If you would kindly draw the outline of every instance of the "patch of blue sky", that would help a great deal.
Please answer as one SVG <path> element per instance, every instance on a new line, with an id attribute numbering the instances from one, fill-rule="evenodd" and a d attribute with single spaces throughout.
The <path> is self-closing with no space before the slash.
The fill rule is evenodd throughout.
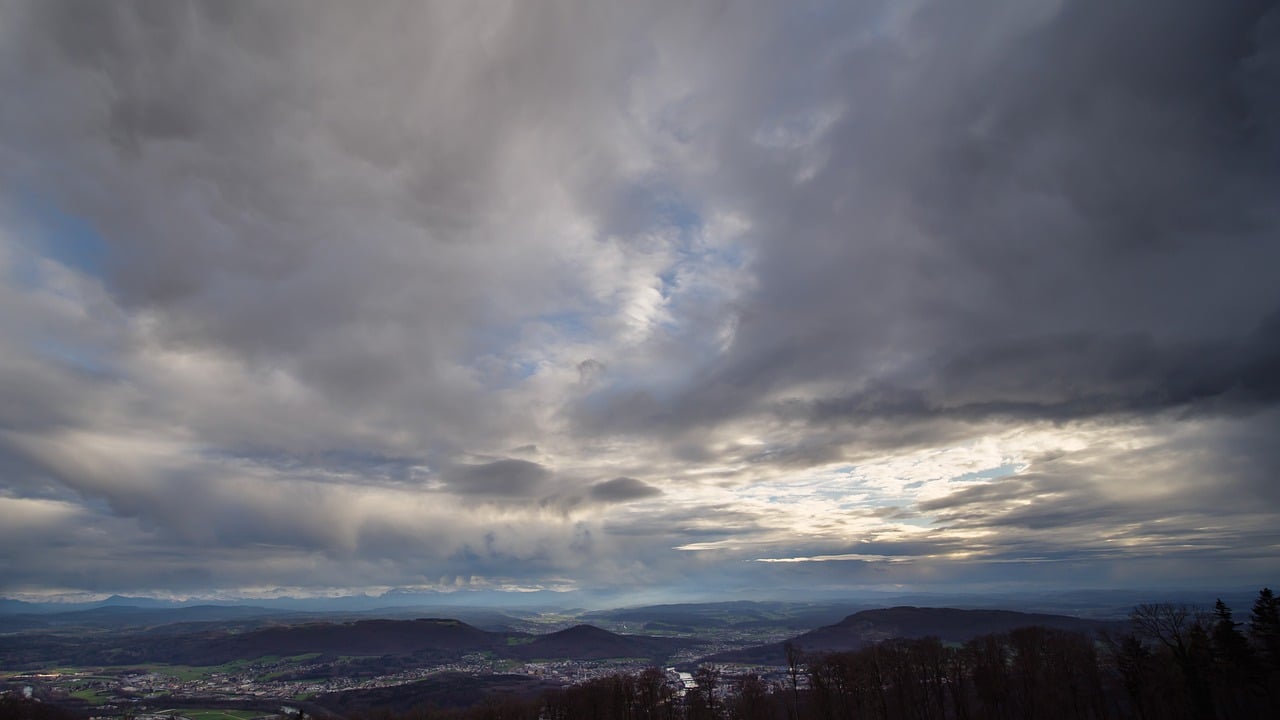
<path id="1" fill-rule="evenodd" d="M 852 507 L 869 508 L 875 508 L 897 506 L 903 505 L 907 498 L 897 497 L 888 495 L 858 494 L 857 500 L 848 504 Z M 852 493 L 845 492 L 846 497 Z"/>
<path id="2" fill-rule="evenodd" d="M 537 316 L 532 322 L 545 324 L 555 330 L 564 340 L 576 342 L 590 340 L 593 334 L 589 315 L 582 311 L 561 311 Z"/>
<path id="3" fill-rule="evenodd" d="M 677 263 L 658 275 L 661 285 L 659 291 L 664 299 L 670 299 L 678 286 L 680 276 L 681 264 Z"/>
<path id="4" fill-rule="evenodd" d="M 109 246 L 90 221 L 64 211 L 35 192 L 21 193 L 20 205 L 23 215 L 24 224 L 31 229 L 30 238 L 35 241 L 31 249 L 43 256 L 86 274 L 101 276 L 109 253 Z"/>
<path id="5" fill-rule="evenodd" d="M 954 483 L 986 481 L 992 480 L 1016 474 L 1026 468 L 1025 464 L 1009 462 L 999 466 L 977 471 L 966 473 L 952 478 L 948 481 Z"/>
<path id="6" fill-rule="evenodd" d="M 771 504 L 789 504 L 797 500 L 818 498 L 835 502 L 838 506 L 848 508 L 893 506 L 902 504 L 902 499 L 881 492 L 868 481 L 853 476 L 848 472 L 855 466 L 846 466 L 836 471 L 830 471 L 811 476 L 789 480 L 770 480 L 751 486 L 764 491 L 760 499 Z"/>
<path id="7" fill-rule="evenodd" d="M 703 225 L 703 219 L 701 215 L 692 205 L 676 195 L 663 193 L 659 196 L 653 206 L 655 219 L 663 226 L 678 229 L 683 237 L 700 230 Z"/>
<path id="8" fill-rule="evenodd" d="M 691 246 L 683 245 L 676 250 L 677 259 L 657 277 L 662 281 L 662 293 L 666 298 L 674 288 L 688 289 L 689 283 L 682 282 L 686 276 L 710 269 L 724 269 L 735 270 L 741 268 L 745 262 L 745 254 L 740 248 L 733 246 L 714 247 L 706 245 Z"/>
<path id="9" fill-rule="evenodd" d="M 663 276 L 664 283 L 661 292 L 671 322 L 666 323 L 668 330 L 679 330 L 679 320 L 691 317 L 709 317 L 709 313 L 720 307 L 735 295 L 736 289 L 732 282 L 724 282 L 725 268 L 714 267 L 714 259 L 697 263 L 690 261 L 677 266 Z M 712 347 L 718 342 L 715 335 L 708 335 L 701 339 Z"/>
<path id="10" fill-rule="evenodd" d="M 71 344 L 48 338 L 35 341 L 32 345 L 35 351 L 45 362 L 62 367 L 83 375 L 105 379 L 117 376 L 104 352 L 91 347 Z"/>
<path id="11" fill-rule="evenodd" d="M 852 494 L 857 494 L 861 495 L 865 493 L 865 488 L 854 485 L 841 485 L 837 484 L 813 489 L 812 494 L 819 497 L 823 497 L 833 499 L 839 499 L 847 497 Z"/>
<path id="12" fill-rule="evenodd" d="M 536 373 L 542 360 L 520 352 L 521 346 L 531 340 L 536 344 L 548 342 L 550 335 L 555 344 L 589 342 L 593 339 L 592 316 L 589 312 L 580 310 L 568 310 L 540 315 L 522 320 L 518 323 L 475 328 L 470 353 L 473 358 L 486 358 L 497 359 L 507 369 L 503 372 L 511 378 L 524 379 Z M 532 335 L 541 337 L 530 338 L 532 328 L 539 328 Z"/>
<path id="13" fill-rule="evenodd" d="M 618 193 L 617 204 L 620 209 L 625 208 L 617 217 L 621 224 L 615 230 L 627 235 L 653 230 L 665 230 L 674 229 L 681 238 L 695 237 L 703 225 L 703 218 L 697 207 L 672 184 L 660 178 L 651 177 L 627 185 Z"/>
<path id="14" fill-rule="evenodd" d="M 536 374 L 541 366 L 541 362 L 525 359 L 517 359 L 511 363 L 512 375 L 519 380 L 524 380 Z"/>
<path id="15" fill-rule="evenodd" d="M 482 381 L 488 389 L 498 391 L 510 389 L 535 376 L 545 367 L 545 361 L 530 357 L 511 354 L 485 356 L 481 365 L 484 369 L 482 373 Z"/>

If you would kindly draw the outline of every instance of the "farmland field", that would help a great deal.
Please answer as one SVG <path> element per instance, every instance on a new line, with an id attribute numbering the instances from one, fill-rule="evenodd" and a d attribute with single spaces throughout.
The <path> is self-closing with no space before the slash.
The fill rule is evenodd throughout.
<path id="1" fill-rule="evenodd" d="M 227 709 L 167 709 L 156 713 L 162 715 L 175 715 L 188 718 L 192 720 L 249 720 L 271 714 L 258 711 Z"/>

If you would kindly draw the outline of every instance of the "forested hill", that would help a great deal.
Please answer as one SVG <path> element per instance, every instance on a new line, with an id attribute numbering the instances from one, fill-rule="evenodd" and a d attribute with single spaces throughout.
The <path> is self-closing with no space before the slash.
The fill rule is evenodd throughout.
<path id="1" fill-rule="evenodd" d="M 1021 627 L 1036 626 L 1079 632 L 1095 632 L 1116 625 L 1111 622 L 1083 619 L 1068 616 L 1000 610 L 933 608 L 903 606 L 862 611 L 848 616 L 838 623 L 810 631 L 789 640 L 795 647 L 807 653 L 817 653 L 856 650 L 889 638 L 913 638 L 936 637 L 946 642 L 963 642 L 982 635 L 1005 632 Z M 754 662 L 782 664 L 785 660 L 785 643 L 774 643 L 714 655 L 712 659 L 724 662 Z"/>
<path id="2" fill-rule="evenodd" d="M 883 640 L 898 637 L 906 638 L 937 637 L 945 642 L 962 642 L 980 635 L 1005 632 L 1021 627 L 1038 626 L 1080 632 L 1090 632 L 1106 627 L 1109 623 L 1066 616 L 998 610 L 906 607 L 895 607 L 862 611 L 849 616 L 837 624 L 816 629 L 795 638 L 792 643 L 808 651 L 850 650 Z"/>
<path id="3" fill-rule="evenodd" d="M 294 655 L 313 652 L 365 656 L 396 655 L 409 654 L 427 649 L 446 651 L 486 650 L 506 644 L 505 635 L 484 631 L 454 619 L 419 619 L 406 621 L 390 620 L 368 620 L 345 623 L 313 623 L 269 628 L 217 638 L 206 643 L 201 650 L 205 655 L 220 662 L 241 658 L 251 658 L 266 655 Z"/>
<path id="4" fill-rule="evenodd" d="M 511 648 L 517 656 L 527 659 L 550 658 L 570 658 L 582 660 L 629 657 L 656 660 L 668 657 L 681 647 L 690 647 L 691 641 L 678 639 L 616 634 L 590 625 L 583 624 L 557 632 L 535 637 L 532 641 Z"/>

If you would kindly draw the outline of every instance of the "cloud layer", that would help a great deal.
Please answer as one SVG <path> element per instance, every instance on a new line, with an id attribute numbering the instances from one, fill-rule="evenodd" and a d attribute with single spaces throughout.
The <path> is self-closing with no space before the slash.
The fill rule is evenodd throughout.
<path id="1" fill-rule="evenodd" d="M 1280 11 L 1273 3 L 988 1 L 916 3 L 387 3 L 7 3 L 0 16 L 0 384 L 0 590 L 12 594 L 135 592 L 214 595 L 344 588 L 666 588 L 674 595 L 784 588 L 1257 583 L 1279 568 L 1280 283 Z"/>

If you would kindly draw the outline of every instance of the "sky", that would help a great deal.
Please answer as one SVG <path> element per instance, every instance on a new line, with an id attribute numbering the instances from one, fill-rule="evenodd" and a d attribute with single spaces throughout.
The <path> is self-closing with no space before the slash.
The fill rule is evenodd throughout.
<path id="1" fill-rule="evenodd" d="M 1276 2 L 1037 0 L 798 2 L 78 2 L 2 0 L 0 29 L 0 596 L 79 599 L 116 593 L 178 598 L 252 598 L 405 591 L 598 592 L 624 597 L 781 597 L 874 590 L 979 591 L 1061 588 L 1258 587 L 1280 579 L 1280 14 Z"/>

